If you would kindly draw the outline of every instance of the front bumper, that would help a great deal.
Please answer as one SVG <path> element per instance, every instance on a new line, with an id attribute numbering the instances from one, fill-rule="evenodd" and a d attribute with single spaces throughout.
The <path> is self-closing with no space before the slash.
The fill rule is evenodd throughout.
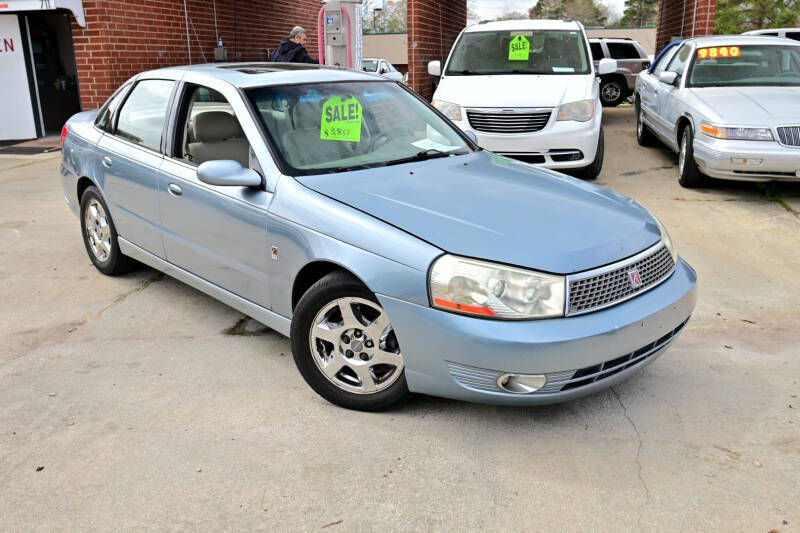
<path id="1" fill-rule="evenodd" d="M 532 160 L 541 158 L 543 162 L 536 164 L 553 169 L 562 169 L 581 168 L 591 165 L 595 159 L 602 120 L 602 107 L 597 103 L 595 115 L 592 120 L 586 122 L 568 121 L 556 121 L 557 110 L 554 110 L 547 125 L 539 132 L 516 134 L 500 134 L 477 131 L 470 125 L 466 116 L 466 111 L 462 111 L 463 120 L 454 122 L 461 130 L 473 132 L 477 138 L 479 146 L 489 151 L 512 157 L 525 157 Z M 580 151 L 581 158 L 559 162 L 558 157 Z"/>
<path id="2" fill-rule="evenodd" d="M 410 391 L 463 400 L 496 404 L 529 405 L 561 402 L 591 393 L 617 383 L 656 359 L 677 336 L 696 305 L 696 273 L 681 259 L 674 273 L 660 285 L 630 300 L 604 310 L 573 317 L 533 321 L 499 321 L 479 319 L 445 312 L 380 295 L 379 300 L 390 316 L 404 355 L 406 378 Z M 506 373 L 529 374 L 546 374 L 548 382 L 541 390 L 527 394 L 506 393 L 496 385 L 496 379 Z"/>
<path id="3" fill-rule="evenodd" d="M 774 141 L 743 141 L 721 140 L 699 135 L 694 141 L 694 158 L 702 173 L 713 178 L 748 181 L 800 181 L 800 148 L 785 147 Z M 762 160 L 757 164 L 744 164 L 733 160 Z"/>

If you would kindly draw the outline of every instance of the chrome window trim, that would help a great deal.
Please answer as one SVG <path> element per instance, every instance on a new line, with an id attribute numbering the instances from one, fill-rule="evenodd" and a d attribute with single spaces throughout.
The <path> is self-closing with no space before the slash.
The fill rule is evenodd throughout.
<path id="1" fill-rule="evenodd" d="M 677 262 L 673 262 L 673 266 L 666 275 L 657 281 L 646 287 L 620 299 L 613 302 L 586 310 L 575 312 L 570 312 L 570 302 L 571 282 L 577 281 L 596 276 L 612 271 L 624 268 L 643 259 L 660 252 L 662 248 L 666 247 L 664 241 L 660 239 L 657 243 L 640 252 L 635 255 L 621 261 L 591 270 L 581 272 L 572 274 L 566 276 L 565 299 L 565 303 L 564 312 L 566 317 L 572 316 L 576 316 L 601 310 L 621 303 L 645 293 L 661 284 L 673 274 L 677 267 Z"/>

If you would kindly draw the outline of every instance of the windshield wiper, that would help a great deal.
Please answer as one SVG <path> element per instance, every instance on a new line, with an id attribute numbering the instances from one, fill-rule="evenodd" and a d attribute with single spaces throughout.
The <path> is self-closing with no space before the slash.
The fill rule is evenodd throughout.
<path id="1" fill-rule="evenodd" d="M 423 150 L 411 156 L 394 160 L 390 160 L 385 163 L 387 166 L 392 165 L 401 164 L 409 162 L 421 161 L 443 157 L 448 157 L 452 155 L 459 155 L 459 153 L 463 153 L 463 151 L 459 150 L 445 152 L 434 148 Z"/>
<path id="2" fill-rule="evenodd" d="M 359 164 L 347 166 L 342 166 L 325 169 L 327 173 L 335 173 L 352 171 L 368 169 L 385 166 L 387 164 L 383 162 L 377 162 L 375 163 L 371 163 Z"/>
<path id="3" fill-rule="evenodd" d="M 463 69 L 465 70 L 452 70 L 447 72 L 448 75 L 476 75 L 480 74 L 480 73 L 467 69 Z"/>

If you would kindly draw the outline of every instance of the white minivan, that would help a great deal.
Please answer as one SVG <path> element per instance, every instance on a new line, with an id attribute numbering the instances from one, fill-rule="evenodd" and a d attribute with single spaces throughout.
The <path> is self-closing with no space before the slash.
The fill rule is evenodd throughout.
<path id="1" fill-rule="evenodd" d="M 580 178 L 595 179 L 602 168 L 604 147 L 597 76 L 616 71 L 616 60 L 602 59 L 595 70 L 583 26 L 579 22 L 548 20 L 513 20 L 478 23 L 463 30 L 453 47 L 443 70 L 439 60 L 428 63 L 429 74 L 440 77 L 432 104 L 463 130 L 472 133 L 482 148 L 517 159 L 555 169 L 575 169 Z"/>

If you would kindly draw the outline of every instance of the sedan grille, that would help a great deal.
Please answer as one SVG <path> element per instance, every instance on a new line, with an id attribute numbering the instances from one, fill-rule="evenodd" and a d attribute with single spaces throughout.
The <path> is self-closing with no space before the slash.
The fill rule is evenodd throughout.
<path id="1" fill-rule="evenodd" d="M 512 134 L 521 133 L 531 133 L 540 131 L 548 124 L 552 111 L 551 109 L 524 112 L 491 112 L 485 111 L 467 110 L 467 117 L 472 128 L 478 131 L 490 133 Z"/>
<path id="2" fill-rule="evenodd" d="M 779 138 L 781 143 L 788 146 L 800 147 L 800 126 L 790 126 L 786 127 L 778 127 L 777 129 Z"/>
<path id="3" fill-rule="evenodd" d="M 674 269 L 675 264 L 669 251 L 665 245 L 660 244 L 632 258 L 604 268 L 568 277 L 568 315 L 580 314 L 604 308 L 621 302 L 653 287 L 668 277 Z"/>

